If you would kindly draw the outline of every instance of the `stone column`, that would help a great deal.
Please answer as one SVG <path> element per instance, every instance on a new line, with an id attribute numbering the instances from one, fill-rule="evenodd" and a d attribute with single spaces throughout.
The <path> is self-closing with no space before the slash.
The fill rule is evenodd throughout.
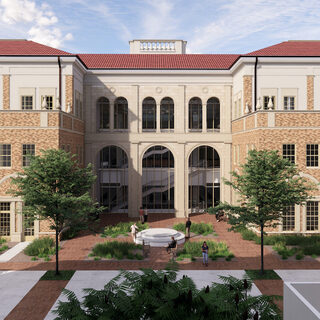
<path id="1" fill-rule="evenodd" d="M 207 132 L 207 105 L 208 104 L 204 103 L 202 105 L 202 132 L 205 133 Z"/>
<path id="2" fill-rule="evenodd" d="M 186 205 L 185 196 L 187 193 L 187 187 L 186 183 L 187 183 L 185 171 L 186 171 L 185 164 L 186 164 L 185 157 L 185 143 L 179 143 L 174 145 L 175 165 L 175 171 L 174 169 L 175 174 L 174 178 L 175 192 L 175 203 L 176 217 L 185 217 L 187 213 L 187 208 L 184 206 Z"/>
<path id="3" fill-rule="evenodd" d="M 109 126 L 110 130 L 113 130 L 114 128 L 114 100 L 111 100 L 110 98 L 110 121 Z"/>
<path id="4" fill-rule="evenodd" d="M 6 74 L 7 75 L 3 75 L 3 109 L 5 110 L 9 110 L 10 108 L 10 75 Z"/>
<path id="5" fill-rule="evenodd" d="M 314 110 L 314 76 L 312 75 L 308 75 L 307 78 L 307 110 Z"/>
<path id="6" fill-rule="evenodd" d="M 128 217 L 137 217 L 139 208 L 142 202 L 141 179 L 142 173 L 141 171 L 142 169 L 140 165 L 139 156 L 140 149 L 139 144 L 135 143 L 130 143 L 130 153 L 128 157 L 129 164 L 128 165 Z"/>
<path id="7" fill-rule="evenodd" d="M 160 133 L 161 129 L 160 131 L 160 104 L 157 103 L 156 106 L 156 132 L 159 133 Z"/>
<path id="8" fill-rule="evenodd" d="M 66 75 L 65 78 L 65 98 L 66 104 L 65 108 L 66 112 L 71 113 L 73 114 L 74 112 L 74 97 L 73 99 L 74 91 L 74 80 L 73 75 Z M 69 109 L 68 107 L 69 105 Z"/>
<path id="9" fill-rule="evenodd" d="M 177 133 L 184 133 L 186 132 L 185 128 L 187 128 L 186 125 L 186 120 L 188 116 L 187 111 L 188 107 L 187 109 L 185 102 L 185 86 L 183 85 L 179 85 L 178 90 L 178 96 L 177 101 L 174 101 L 174 111 L 175 121 L 174 132 Z"/>

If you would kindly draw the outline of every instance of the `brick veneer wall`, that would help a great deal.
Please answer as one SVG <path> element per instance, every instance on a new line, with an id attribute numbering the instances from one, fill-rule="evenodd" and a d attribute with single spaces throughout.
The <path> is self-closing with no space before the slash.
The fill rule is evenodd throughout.
<path id="1" fill-rule="evenodd" d="M 243 93 L 244 97 L 243 102 L 243 110 L 245 114 L 245 107 L 247 102 L 250 110 L 254 109 L 252 107 L 252 76 L 250 75 L 246 75 L 244 76 L 243 77 Z"/>
<path id="2" fill-rule="evenodd" d="M 65 110 L 69 113 L 73 113 L 74 94 L 74 79 L 73 75 L 66 75 L 65 78 L 66 85 L 65 94 L 66 105 L 67 107 L 70 103 L 70 110 Z"/>
<path id="3" fill-rule="evenodd" d="M 10 109 L 10 75 L 3 75 L 3 109 L 7 110 Z"/>
<path id="4" fill-rule="evenodd" d="M 307 110 L 313 110 L 314 108 L 314 76 L 312 75 L 308 75 L 307 78 Z"/>

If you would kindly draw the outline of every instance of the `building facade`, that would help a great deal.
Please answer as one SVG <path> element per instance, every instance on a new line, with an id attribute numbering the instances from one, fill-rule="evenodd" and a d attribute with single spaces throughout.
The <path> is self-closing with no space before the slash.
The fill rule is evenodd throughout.
<path id="1" fill-rule="evenodd" d="M 51 233 L 47 222 L 36 223 L 27 229 L 23 221 L 21 200 L 8 194 L 11 177 L 28 165 L 27 153 L 39 154 L 41 149 L 62 148 L 77 155 L 80 166 L 93 163 L 98 178 L 91 194 L 111 212 L 137 217 L 140 205 L 146 207 L 150 213 L 173 212 L 178 217 L 184 217 L 193 212 L 201 212 L 221 201 L 236 202 L 237 198 L 228 187 L 221 182 L 223 177 L 230 179 L 230 170 L 237 170 L 250 149 L 276 149 L 285 157 L 296 163 L 302 175 L 315 182 L 319 182 L 320 92 L 320 42 L 289 41 L 244 55 L 216 54 L 186 54 L 186 42 L 181 40 L 130 40 L 130 54 L 72 54 L 25 40 L 0 40 L 0 151 L 0 236 L 6 236 L 17 242 Z M 319 192 L 315 192 L 313 199 L 303 206 L 289 207 L 281 226 L 272 232 L 319 233 Z"/>

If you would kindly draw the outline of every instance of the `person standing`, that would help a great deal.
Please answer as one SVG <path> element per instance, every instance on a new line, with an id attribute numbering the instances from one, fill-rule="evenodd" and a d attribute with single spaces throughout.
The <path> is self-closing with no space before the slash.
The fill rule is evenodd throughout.
<path id="1" fill-rule="evenodd" d="M 142 205 L 139 210 L 139 215 L 140 221 L 143 225 L 144 221 L 144 211 Z"/>
<path id="2" fill-rule="evenodd" d="M 204 265 L 208 266 L 208 252 L 209 248 L 206 242 L 207 241 L 204 241 L 202 247 L 203 264 Z"/>
<path id="3" fill-rule="evenodd" d="M 135 222 L 132 226 L 131 224 L 130 230 L 131 228 L 131 233 L 133 240 L 134 242 L 136 238 L 137 229 L 138 231 L 138 227 Z"/>
<path id="4" fill-rule="evenodd" d="M 191 223 L 192 225 L 190 218 L 191 217 L 188 217 L 186 223 L 186 237 L 189 238 L 190 238 L 190 233 Z"/>
<path id="5" fill-rule="evenodd" d="M 144 208 L 144 222 L 147 222 L 148 218 L 148 213 L 146 205 Z"/>

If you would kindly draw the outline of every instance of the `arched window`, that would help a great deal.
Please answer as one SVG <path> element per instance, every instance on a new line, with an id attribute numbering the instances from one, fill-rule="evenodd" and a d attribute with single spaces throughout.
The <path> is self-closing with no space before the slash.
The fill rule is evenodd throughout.
<path id="1" fill-rule="evenodd" d="M 128 158 L 124 150 L 116 146 L 109 146 L 101 149 L 99 156 L 99 172 L 100 194 L 100 204 L 106 207 L 109 212 L 127 212 L 128 206 Z"/>
<path id="2" fill-rule="evenodd" d="M 161 99 L 160 110 L 160 129 L 174 129 L 174 103 L 172 99 L 173 98 L 168 97 Z"/>
<path id="3" fill-rule="evenodd" d="M 155 146 L 148 149 L 143 156 L 142 167 L 143 167 L 142 174 L 142 202 L 143 206 L 155 212 L 169 212 L 174 210 L 174 159 L 173 155 L 169 149 L 163 146 Z"/>
<path id="4" fill-rule="evenodd" d="M 200 146 L 191 152 L 189 159 L 189 208 L 191 212 L 217 205 L 220 200 L 220 159 L 216 150 L 209 146 Z"/>
<path id="5" fill-rule="evenodd" d="M 116 99 L 114 103 L 114 129 L 128 129 L 128 104 L 127 100 L 123 97 L 120 97 Z"/>
<path id="6" fill-rule="evenodd" d="M 202 130 L 202 102 L 200 98 L 196 97 L 193 98 L 189 100 L 189 129 L 191 130 L 195 130 L 199 131 Z"/>
<path id="7" fill-rule="evenodd" d="M 156 128 L 156 103 L 155 99 L 151 97 L 148 97 L 143 100 L 142 107 L 142 129 L 145 130 L 155 130 Z"/>
<path id="8" fill-rule="evenodd" d="M 219 130 L 220 128 L 220 103 L 218 98 L 214 97 L 211 98 L 207 100 L 207 129 L 212 130 Z"/>
<path id="9" fill-rule="evenodd" d="M 104 97 L 100 97 L 97 102 L 97 106 L 99 117 L 98 122 L 99 120 L 99 129 L 109 129 L 110 127 L 110 103 L 108 99 Z"/>

